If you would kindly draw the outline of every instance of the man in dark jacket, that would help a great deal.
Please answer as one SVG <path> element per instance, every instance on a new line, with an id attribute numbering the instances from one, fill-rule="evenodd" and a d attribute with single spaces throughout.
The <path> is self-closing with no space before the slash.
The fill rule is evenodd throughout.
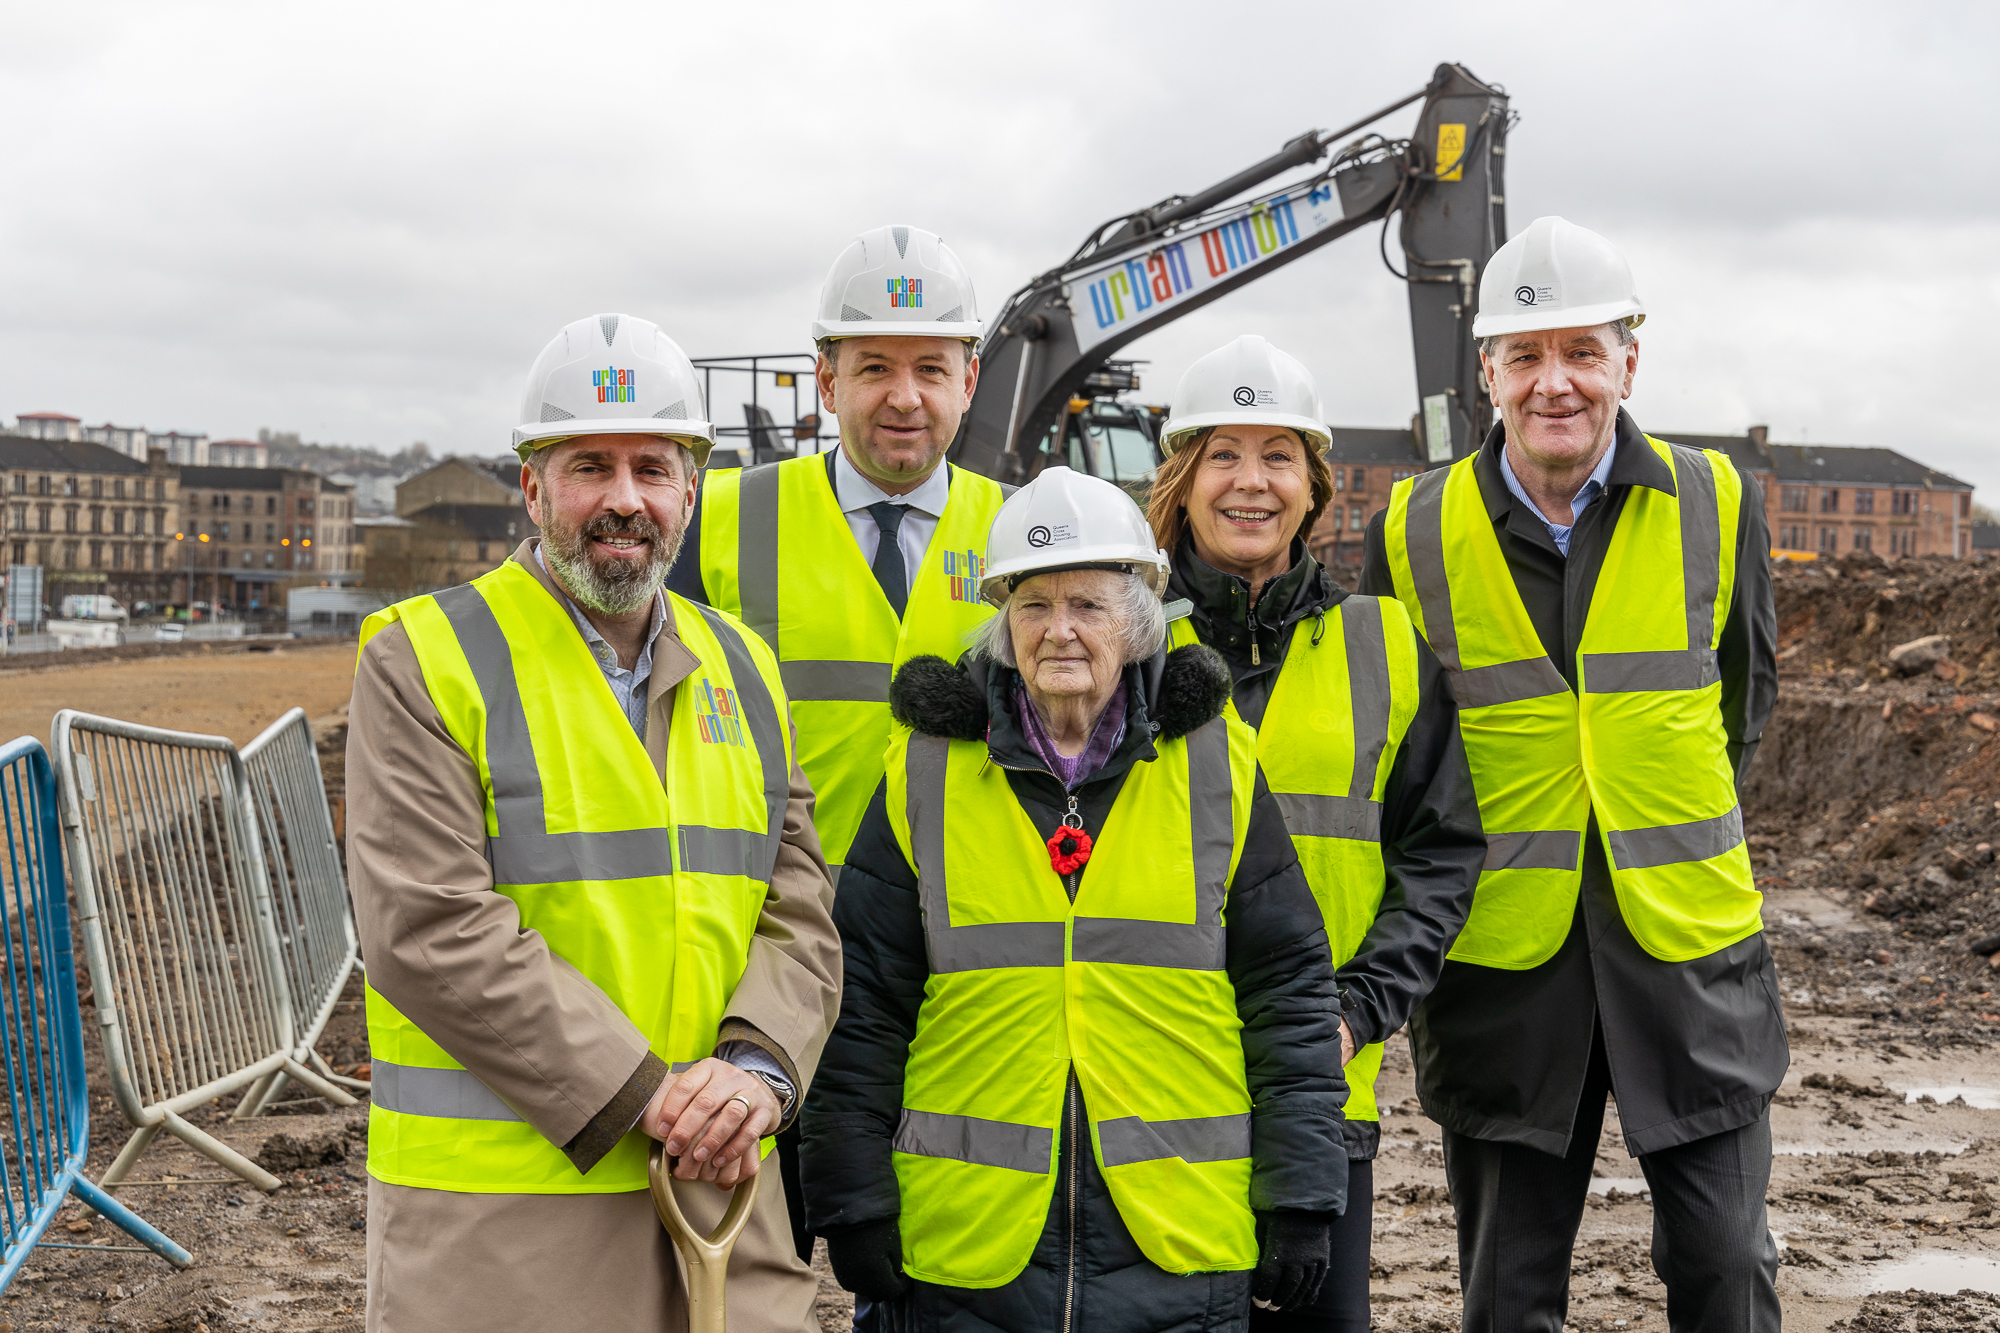
<path id="1" fill-rule="evenodd" d="M 1566 1316 L 1570 1262 L 1609 1092 L 1654 1196 L 1654 1266 L 1667 1287 L 1673 1329 L 1777 1330 L 1776 1251 L 1764 1218 L 1771 1152 L 1768 1104 L 1789 1063 L 1772 956 L 1758 924 L 1738 810 L 1702 822 L 1648 829 L 1650 855 L 1612 824 L 1619 865 L 1606 856 L 1606 811 L 1593 787 L 1581 849 L 1580 888 L 1545 962 L 1492 966 L 1452 960 L 1410 1024 L 1422 1105 L 1445 1129 L 1446 1164 L 1457 1215 L 1466 1329 L 1560 1330 Z M 1362 590 L 1421 605 L 1418 622 L 1457 680 L 1469 666 L 1475 638 L 1521 612 L 1546 658 L 1501 667 L 1546 666 L 1572 694 L 1594 702 L 1650 697 L 1699 726 L 1653 736 L 1655 747 L 1713 746 L 1664 788 L 1720 783 L 1723 806 L 1748 765 L 1776 696 L 1774 615 L 1763 504 L 1757 484 L 1718 456 L 1649 441 L 1619 404 L 1637 372 L 1639 306 L 1625 262 L 1599 236 L 1547 217 L 1495 255 L 1481 287 L 1481 355 L 1502 419 L 1473 458 L 1405 484 L 1367 532 Z M 1729 919 L 1689 917 L 1687 947 L 1664 948 L 1643 875 L 1656 867 L 1707 874 Z M 1688 652 L 1608 652 L 1591 634 L 1662 604 L 1680 616 L 1685 582 Z M 1539 854 L 1488 811 L 1488 871 L 1565 869 L 1544 840 Z M 1685 681 L 1609 681 L 1618 659 L 1688 672 Z M 1482 690 L 1459 686 L 1460 709 L 1513 704 L 1490 672 Z M 1507 777 L 1481 767 L 1469 719 L 1466 732 L 1482 806 Z M 1682 515 L 1675 550 L 1646 522 L 1660 513 Z M 1427 540 L 1449 554 L 1426 590 L 1421 548 Z M 1610 758 L 1634 768 L 1652 759 L 1630 738 Z M 1482 558 L 1504 561 L 1505 578 L 1490 586 L 1477 579 Z M 1733 560 L 1733 583 L 1715 567 L 1717 542 Z M 1479 897 L 1456 956 L 1479 922 Z"/>

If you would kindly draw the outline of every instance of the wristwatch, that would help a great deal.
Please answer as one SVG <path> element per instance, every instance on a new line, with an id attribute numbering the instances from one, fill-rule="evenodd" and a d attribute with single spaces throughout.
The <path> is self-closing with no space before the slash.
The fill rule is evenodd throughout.
<path id="1" fill-rule="evenodd" d="M 754 1069 L 746 1070 L 762 1081 L 778 1096 L 780 1104 L 780 1115 L 781 1119 L 789 1110 L 796 1093 L 790 1082 L 781 1076 Z"/>

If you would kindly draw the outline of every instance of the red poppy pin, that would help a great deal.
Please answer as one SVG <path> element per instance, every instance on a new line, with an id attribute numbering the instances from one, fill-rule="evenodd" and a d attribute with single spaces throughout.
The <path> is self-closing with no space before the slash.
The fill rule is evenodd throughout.
<path id="1" fill-rule="evenodd" d="M 1090 858 L 1093 843 L 1090 836 L 1081 827 L 1061 827 L 1047 842 L 1052 867 L 1059 875 L 1066 876 L 1082 868 Z"/>

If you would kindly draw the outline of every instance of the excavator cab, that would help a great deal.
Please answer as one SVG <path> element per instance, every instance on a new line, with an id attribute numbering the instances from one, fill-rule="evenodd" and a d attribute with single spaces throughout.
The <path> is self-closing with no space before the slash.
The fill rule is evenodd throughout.
<path id="1" fill-rule="evenodd" d="M 1130 400 L 1140 387 L 1138 368 L 1146 362 L 1113 360 L 1105 363 L 1085 377 L 1080 393 L 1069 400 L 1067 410 L 1044 436 L 1030 469 L 1030 477 L 1055 464 L 1110 480 L 1127 490 L 1143 506 L 1161 457 L 1158 446 L 1159 431 L 1167 409 Z"/>

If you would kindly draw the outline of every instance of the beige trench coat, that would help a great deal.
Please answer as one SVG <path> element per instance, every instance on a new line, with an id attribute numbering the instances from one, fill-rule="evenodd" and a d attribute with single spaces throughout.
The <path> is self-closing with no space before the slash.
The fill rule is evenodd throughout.
<path id="1" fill-rule="evenodd" d="M 361 653 L 350 716 L 347 762 L 349 880 L 370 984 L 569 1156 L 580 1172 L 595 1164 L 630 1128 L 667 1073 L 644 1037 L 602 992 L 521 925 L 513 902 L 492 888 L 481 787 L 474 762 L 444 729 L 403 626 L 378 632 Z M 672 1245 L 653 1215 L 649 1194 L 508 1195 L 448 1192 L 371 1181 L 366 1235 L 369 1333 L 417 1333 L 428 1330 L 589 1328 L 595 1333 L 677 1333 L 686 1327 Z M 721 1039 L 754 1041 L 790 1073 L 800 1102 L 837 1013 L 841 970 L 830 883 L 813 824 L 813 796 L 802 770 L 794 766 L 781 850 L 745 970 L 726 1011 Z M 815 1279 L 796 1256 L 775 1161 L 768 1161 L 757 1207 L 730 1264 L 731 1330 L 812 1331 Z M 654 641 L 645 748 L 663 779 L 673 691 L 699 666 L 669 616 Z M 684 1210 L 702 1227 L 718 1220 L 726 1197 L 707 1184 L 676 1185 Z M 512 557 L 557 595 L 529 540 Z"/>

